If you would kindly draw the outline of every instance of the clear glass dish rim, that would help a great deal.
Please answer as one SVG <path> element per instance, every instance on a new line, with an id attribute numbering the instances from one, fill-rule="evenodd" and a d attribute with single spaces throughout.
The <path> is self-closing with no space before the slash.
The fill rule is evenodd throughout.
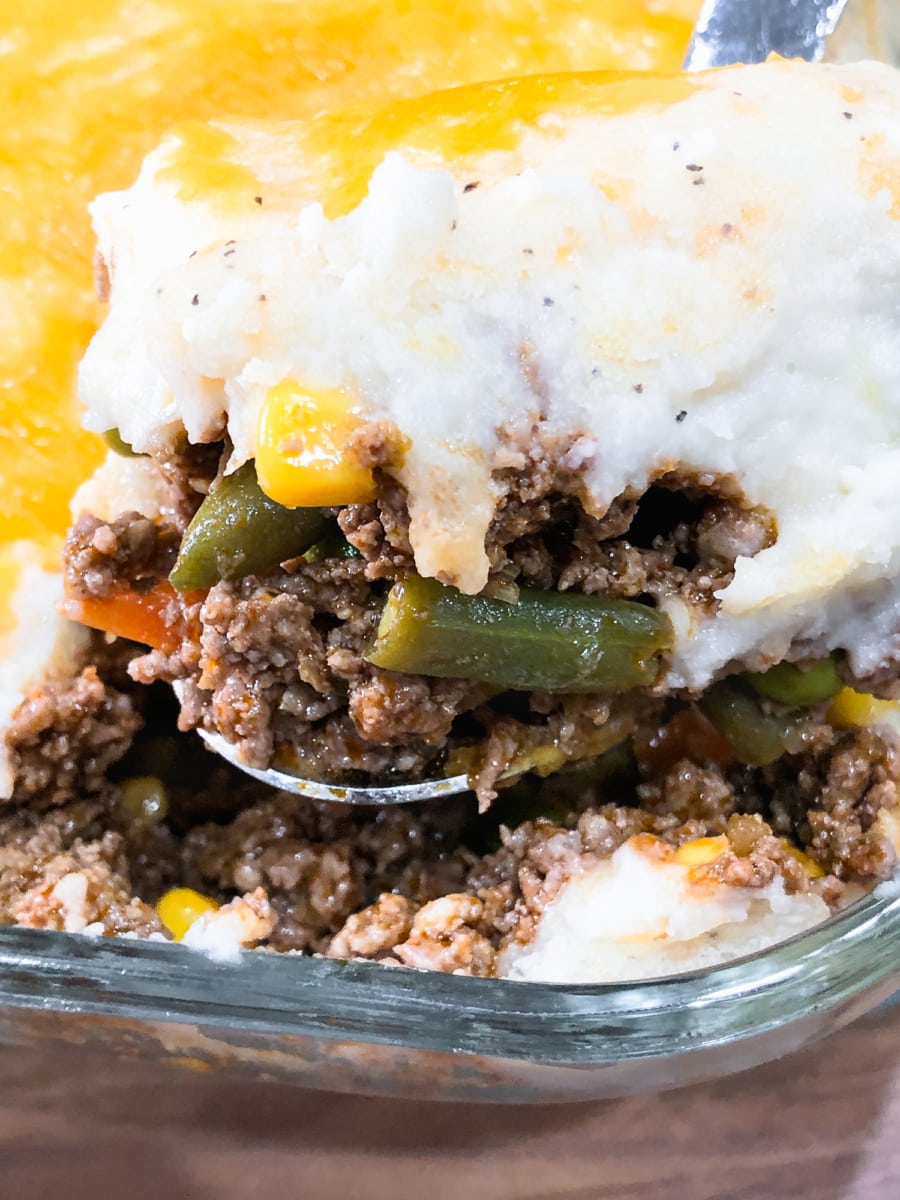
<path id="1" fill-rule="evenodd" d="M 626 984 L 580 985 L 541 984 L 471 978 L 385 967 L 376 963 L 248 951 L 236 962 L 216 963 L 176 944 L 121 938 L 90 939 L 79 935 L 12 928 L 0 928 L 0 1007 L 89 1014 L 150 1023 L 167 1022 L 259 1035 L 312 1038 L 534 1062 L 587 1066 L 683 1053 L 768 1034 L 807 1017 L 841 1009 L 865 993 L 885 998 L 900 984 L 900 885 L 884 885 L 826 923 L 756 955 L 703 971 Z"/>

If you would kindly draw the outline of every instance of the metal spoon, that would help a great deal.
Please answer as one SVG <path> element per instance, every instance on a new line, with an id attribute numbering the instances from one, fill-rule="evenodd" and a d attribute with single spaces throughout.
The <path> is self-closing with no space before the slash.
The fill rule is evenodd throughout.
<path id="1" fill-rule="evenodd" d="M 734 64 L 763 62 L 773 53 L 786 58 L 799 58 L 810 62 L 819 61 L 824 53 L 826 41 L 835 28 L 846 4 L 846 0 L 706 0 L 697 21 L 692 39 L 683 65 L 685 70 L 698 70 Z"/>
<path id="2" fill-rule="evenodd" d="M 698 70 L 741 62 L 750 63 L 762 62 L 772 53 L 816 62 L 822 57 L 826 39 L 833 31 L 846 4 L 845 0 L 707 0 L 698 19 L 684 64 L 685 70 Z M 397 785 L 362 787 L 341 786 L 307 779 L 278 768 L 258 769 L 241 762 L 237 748 L 226 741 L 221 735 L 202 730 L 199 735 L 214 752 L 247 774 L 274 788 L 302 796 L 347 804 L 385 806 L 450 796 L 470 789 L 468 775 L 459 775 Z"/>

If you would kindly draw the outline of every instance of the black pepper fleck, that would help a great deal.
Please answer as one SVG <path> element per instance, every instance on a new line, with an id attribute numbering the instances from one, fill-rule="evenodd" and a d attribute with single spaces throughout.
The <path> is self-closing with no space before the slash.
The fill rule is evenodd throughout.
<path id="1" fill-rule="evenodd" d="M 686 410 L 680 410 L 676 415 L 675 419 L 676 423 L 680 423 L 684 421 L 688 414 Z"/>
<path id="2" fill-rule="evenodd" d="M 199 298 L 199 294 L 194 294 L 191 301 L 192 306 L 198 306 L 200 301 Z"/>
<path id="3" fill-rule="evenodd" d="M 262 205 L 263 201 L 263 200 L 262 196 L 255 196 L 254 198 L 254 202 L 258 205 Z"/>
<path id="4" fill-rule="evenodd" d="M 849 120 L 853 118 L 853 114 L 849 111 L 845 111 L 844 110 L 843 115 L 845 119 Z"/>
<path id="5" fill-rule="evenodd" d="M 633 388 L 634 392 L 638 394 L 642 394 L 644 389 L 642 383 L 636 383 Z"/>
<path id="6" fill-rule="evenodd" d="M 698 172 L 703 170 L 703 165 L 694 163 L 690 163 L 685 165 L 685 169 L 692 172 Z"/>
<path id="7" fill-rule="evenodd" d="M 233 247 L 224 251 L 224 258 L 235 254 L 236 252 L 235 248 Z"/>
<path id="8" fill-rule="evenodd" d="M 692 185 L 696 186 L 705 185 L 705 178 L 702 176 L 696 176 L 692 181 Z"/>
<path id="9" fill-rule="evenodd" d="M 533 255 L 534 252 L 532 248 L 523 248 L 523 249 L 522 253 L 526 255 Z"/>
<path id="10" fill-rule="evenodd" d="M 723 236 L 728 237 L 733 231 L 733 226 L 730 222 L 725 222 L 721 227 L 721 232 Z"/>
<path id="11" fill-rule="evenodd" d="M 676 141 L 673 144 L 672 148 L 673 152 L 677 152 L 679 150 L 680 146 L 680 142 Z"/>
<path id="12" fill-rule="evenodd" d="M 266 294 L 262 293 L 260 293 L 258 297 L 259 302 L 266 302 L 267 298 Z"/>
<path id="13" fill-rule="evenodd" d="M 595 366 L 591 372 L 592 377 L 599 377 L 601 374 L 601 369 Z"/>
<path id="14" fill-rule="evenodd" d="M 199 251 L 195 250 L 190 253 L 188 257 L 191 258 L 195 257 L 198 252 Z"/>
<path id="15" fill-rule="evenodd" d="M 551 297 L 543 297 L 543 307 L 552 307 L 555 302 Z"/>
<path id="16" fill-rule="evenodd" d="M 463 189 L 464 193 L 468 193 L 476 189 L 480 185 L 480 181 L 473 181 L 466 184 Z"/>

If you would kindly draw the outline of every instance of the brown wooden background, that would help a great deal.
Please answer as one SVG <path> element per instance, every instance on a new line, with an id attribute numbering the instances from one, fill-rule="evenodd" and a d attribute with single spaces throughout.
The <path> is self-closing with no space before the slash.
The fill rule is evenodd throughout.
<path id="1" fill-rule="evenodd" d="M 369 1100 L 303 1092 L 283 1085 L 232 1083 L 163 1066 L 87 1056 L 77 1050 L 0 1050 L 0 1197 L 4 1200 L 280 1200 L 294 1197 L 327 1200 L 687 1200 L 900 1200 L 900 1008 L 865 1019 L 808 1052 L 727 1080 L 663 1095 L 600 1103 L 517 1109 Z"/>

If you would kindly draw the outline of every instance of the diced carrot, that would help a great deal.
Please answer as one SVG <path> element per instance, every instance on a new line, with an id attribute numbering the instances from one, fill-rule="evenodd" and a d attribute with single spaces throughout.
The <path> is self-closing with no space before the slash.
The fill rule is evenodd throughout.
<path id="1" fill-rule="evenodd" d="M 145 594 L 123 587 L 107 597 L 67 598 L 62 605 L 62 615 L 81 624 L 164 651 L 172 651 L 186 634 L 185 605 L 196 601 L 198 593 L 180 596 L 166 580 L 160 580 Z"/>

